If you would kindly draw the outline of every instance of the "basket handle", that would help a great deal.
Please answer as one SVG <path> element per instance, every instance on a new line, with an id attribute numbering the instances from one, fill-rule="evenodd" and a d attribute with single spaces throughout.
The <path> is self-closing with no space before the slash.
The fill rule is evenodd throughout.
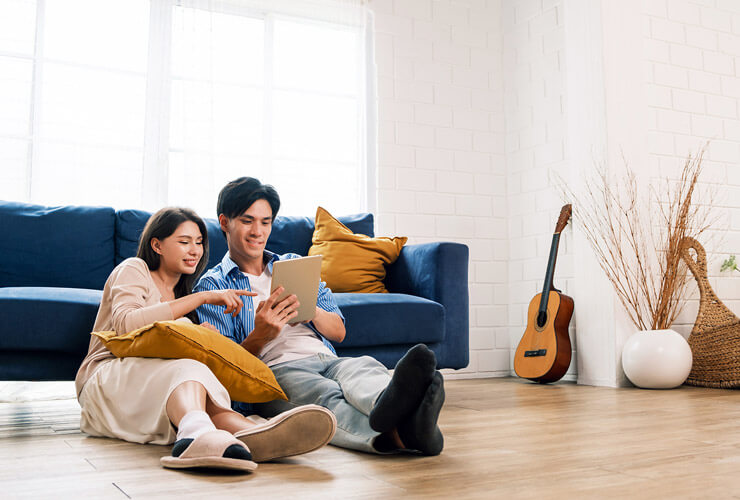
<path id="1" fill-rule="evenodd" d="M 692 237 L 684 237 L 681 241 L 681 255 L 696 279 L 700 293 L 700 303 L 696 321 L 693 332 L 697 332 L 705 328 L 709 328 L 737 324 L 738 318 L 718 298 L 709 283 L 706 252 L 702 245 Z M 695 249 L 697 256 L 696 261 L 692 257 L 688 249 Z"/>
<path id="2" fill-rule="evenodd" d="M 706 252 L 702 245 L 695 239 L 690 237 L 684 237 L 681 241 L 680 245 L 681 251 L 681 255 L 697 281 L 702 294 L 711 289 L 707 280 L 708 270 L 706 256 Z M 695 261 L 689 252 L 689 248 L 695 250 L 697 257 Z"/>

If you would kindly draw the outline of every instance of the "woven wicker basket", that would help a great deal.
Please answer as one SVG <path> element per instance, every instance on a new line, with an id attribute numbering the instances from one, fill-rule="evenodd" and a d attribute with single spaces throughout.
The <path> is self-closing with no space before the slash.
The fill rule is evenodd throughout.
<path id="1" fill-rule="evenodd" d="M 693 356 L 693 365 L 686 384 L 698 386 L 721 388 L 740 388 L 740 319 L 719 300 L 709 283 L 707 276 L 706 252 L 699 242 L 692 238 L 682 239 L 682 256 L 697 281 L 700 292 L 700 304 L 695 324 L 688 340 Z M 696 261 L 692 257 L 688 249 L 695 249 L 697 256 Z"/>

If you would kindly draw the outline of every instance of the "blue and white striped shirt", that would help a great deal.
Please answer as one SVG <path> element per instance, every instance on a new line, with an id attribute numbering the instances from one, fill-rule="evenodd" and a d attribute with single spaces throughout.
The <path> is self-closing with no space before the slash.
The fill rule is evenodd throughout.
<path id="1" fill-rule="evenodd" d="M 241 344 L 254 328 L 256 307 L 253 303 L 253 298 L 249 296 L 242 296 L 245 305 L 236 317 L 223 313 L 223 306 L 206 304 L 197 308 L 197 313 L 201 322 L 208 322 L 217 327 L 221 334 Z M 251 291 L 251 287 L 248 278 L 238 267 L 227 252 L 221 262 L 202 276 L 194 288 L 194 292 L 228 289 L 243 289 Z M 326 287 L 326 283 L 322 281 L 319 286 L 317 301 L 317 306 L 326 311 L 337 314 L 344 323 L 344 318 L 336 302 L 330 289 Z M 279 255 L 265 250 L 265 257 L 268 270 L 272 272 L 273 261 L 291 259 L 302 257 L 297 254 L 290 253 Z M 336 352 L 330 342 L 319 333 L 312 321 L 306 325 L 316 333 L 326 346 L 334 353 Z"/>

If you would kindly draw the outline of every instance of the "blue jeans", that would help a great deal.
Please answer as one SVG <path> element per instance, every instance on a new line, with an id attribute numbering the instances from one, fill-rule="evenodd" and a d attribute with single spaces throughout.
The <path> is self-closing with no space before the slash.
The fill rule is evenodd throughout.
<path id="1" fill-rule="evenodd" d="M 301 404 L 318 404 L 331 410 L 337 418 L 337 431 L 330 444 L 346 448 L 368 452 L 379 453 L 372 445 L 379 433 L 370 428 L 368 416 L 379 396 L 392 379 L 386 367 L 372 357 L 364 356 L 356 358 L 346 357 L 341 358 L 320 353 L 309 357 L 278 364 L 271 367 L 277 380 L 292 403 Z"/>

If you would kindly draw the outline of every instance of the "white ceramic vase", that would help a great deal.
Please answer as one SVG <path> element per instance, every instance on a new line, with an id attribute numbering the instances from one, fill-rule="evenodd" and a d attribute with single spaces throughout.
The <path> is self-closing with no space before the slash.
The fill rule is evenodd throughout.
<path id="1" fill-rule="evenodd" d="M 630 336 L 623 348 L 622 355 L 622 366 L 626 376 L 636 387 L 654 389 L 668 389 L 680 386 L 687 378 L 691 370 L 693 358 L 691 350 L 686 340 L 683 336 L 672 330 L 652 330 L 640 331 Z"/>

